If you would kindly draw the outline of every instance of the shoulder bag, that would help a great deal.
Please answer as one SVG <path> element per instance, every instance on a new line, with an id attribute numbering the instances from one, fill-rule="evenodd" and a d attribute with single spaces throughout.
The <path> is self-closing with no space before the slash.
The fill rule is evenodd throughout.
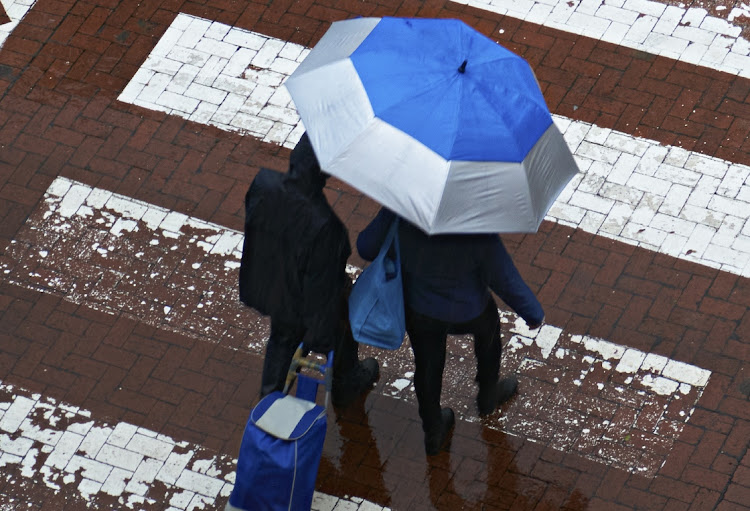
<path id="1" fill-rule="evenodd" d="M 355 283 L 349 297 L 349 317 L 354 339 L 360 343 L 390 350 L 398 349 L 402 344 L 405 333 L 405 317 L 398 235 L 398 219 L 395 219 L 390 227 L 377 256 L 368 267 L 364 270 Z"/>

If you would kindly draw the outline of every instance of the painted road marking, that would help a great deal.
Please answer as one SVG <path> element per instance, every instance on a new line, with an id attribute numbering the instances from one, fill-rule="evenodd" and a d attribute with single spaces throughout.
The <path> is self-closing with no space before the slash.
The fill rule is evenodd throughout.
<path id="1" fill-rule="evenodd" d="M 36 0 L 0 0 L 0 47 L 1 49 L 6 39 L 26 14 L 34 5 Z M 7 15 L 4 18 L 3 14 Z M 5 22 L 9 19 L 9 22 Z"/>
<path id="2" fill-rule="evenodd" d="M 18 477 L 12 477 L 6 484 L 6 490 L 23 503 L 27 495 L 31 497 L 40 483 L 51 489 L 78 496 L 91 509 L 136 509 L 140 511 L 164 510 L 169 511 L 188 511 L 214 509 L 218 498 L 227 498 L 231 493 L 235 480 L 237 460 L 227 455 L 214 453 L 194 444 L 176 441 L 168 436 L 124 422 L 111 425 L 98 420 L 90 412 L 0 382 L 0 468 L 7 472 L 14 468 Z M 340 498 L 316 492 L 311 511 L 329 511 L 336 507 L 349 509 L 366 508 L 370 511 L 387 511 L 378 505 L 355 498 Z"/>
<path id="3" fill-rule="evenodd" d="M 726 17 L 711 16 L 703 7 L 688 7 L 645 0 L 610 0 L 606 2 L 582 0 L 452 0 L 452 1 L 552 28 L 589 37 L 694 64 L 750 78 L 750 42 L 742 36 L 743 26 L 736 21 L 750 19 L 750 4 L 737 3 L 731 9 L 717 5 L 717 10 L 726 12 Z M 0 26 L 0 48 L 13 29 L 33 5 L 36 0 L 0 0 L 0 10 L 4 7 L 11 22 Z"/>
<path id="4" fill-rule="evenodd" d="M 262 354 L 269 332 L 267 321 L 239 302 L 237 284 L 243 237 L 242 233 L 58 176 L 0 260 L 0 270 L 7 282 L 32 289 L 62 295 L 68 300 L 110 313 L 131 315 L 147 325 L 175 331 L 227 347 Z M 494 423 L 509 434 L 546 443 L 556 449 L 649 476 L 656 474 L 689 418 L 711 375 L 709 370 L 591 337 L 572 336 L 549 324 L 531 333 L 513 313 L 500 311 L 511 335 L 503 356 L 503 373 L 517 373 L 528 383 L 525 395 Z M 476 390 L 473 380 L 465 375 L 474 373 L 472 344 L 468 338 L 452 338 L 445 375 L 453 396 L 444 401 L 468 421 L 475 421 L 473 405 Z M 414 403 L 412 380 L 413 363 L 407 342 L 396 352 L 373 351 L 382 366 L 378 392 Z"/>
<path id="5" fill-rule="evenodd" d="M 11 20 L 7 14 L 4 7 L 2 3 L 0 1 L 0 27 L 5 24 L 11 22 Z M 1 45 L 3 43 L 0 43 L 0 47 Z"/>
<path id="6" fill-rule="evenodd" d="M 183 117 L 192 121 L 254 136 L 264 141 L 293 147 L 304 130 L 286 89 L 280 86 L 310 51 L 305 47 L 220 23 L 180 13 L 164 34 L 118 98 L 121 101 Z"/>
<path id="7" fill-rule="evenodd" d="M 566 188 L 548 213 L 547 220 L 556 221 L 602 236 L 746 277 L 750 276 L 750 167 L 715 158 L 559 116 L 554 116 L 582 171 Z M 254 136 L 264 141 L 292 147 L 304 130 L 287 90 L 280 86 L 310 51 L 302 46 L 180 13 L 120 96 L 119 100 L 217 127 Z"/>
<path id="8" fill-rule="evenodd" d="M 564 360 L 568 357 L 572 360 L 581 360 L 583 365 L 578 374 L 569 376 L 576 376 L 572 381 L 572 385 L 583 388 L 588 384 L 592 384 L 597 387 L 602 384 L 602 391 L 609 385 L 611 381 L 603 381 L 599 376 L 595 377 L 598 371 L 613 371 L 612 375 L 624 377 L 624 381 L 619 383 L 615 382 L 612 387 L 616 393 L 625 392 L 631 384 L 638 390 L 628 396 L 629 402 L 634 405 L 639 395 L 642 399 L 641 404 L 649 404 L 654 402 L 650 396 L 657 398 L 656 404 L 652 412 L 642 417 L 638 415 L 632 420 L 620 421 L 619 427 L 629 422 L 631 427 L 646 428 L 642 431 L 653 431 L 663 435 L 657 428 L 651 427 L 661 421 L 662 425 L 669 424 L 669 427 L 681 429 L 680 420 L 684 423 L 692 410 L 693 397 L 698 398 L 710 376 L 710 372 L 677 361 L 673 361 L 608 343 L 602 340 L 589 338 L 576 338 L 567 336 L 551 327 L 547 327 L 535 337 L 523 331 L 523 325 L 514 325 L 513 330 L 517 333 L 510 342 L 510 349 L 506 350 L 508 357 L 515 357 L 521 361 L 518 366 L 520 371 L 530 377 L 539 368 L 546 364 L 556 370 L 562 378 L 555 376 L 552 381 L 559 386 L 565 385 L 565 375 L 561 371 L 561 367 L 555 367 L 555 360 Z M 599 443 L 578 443 L 593 448 L 589 456 L 595 459 L 599 456 L 606 461 L 618 466 L 622 462 L 628 470 L 648 473 L 653 473 L 653 467 L 658 465 L 651 460 L 642 459 L 635 463 L 629 458 L 617 455 L 610 446 L 603 446 Z M 17 397 L 21 395 L 22 391 L 4 387 L 4 391 L 15 394 L 6 406 L 0 404 L 0 426 L 6 433 L 10 428 L 14 428 L 14 434 L 23 430 L 20 425 L 23 421 L 19 410 L 25 408 L 32 409 L 28 402 L 21 400 L 21 404 L 16 407 Z M 15 452 L 23 453 L 23 447 L 30 444 L 23 442 L 17 443 L 14 437 L 10 434 L 2 434 L 0 446 L 3 450 L 0 460 L 6 464 L 13 462 L 11 457 L 6 456 L 13 448 Z M 617 443 L 630 442 L 634 437 L 630 434 L 618 436 L 624 429 L 613 430 L 607 426 L 613 422 L 606 419 L 601 422 L 599 431 L 604 431 L 600 438 Z M 401 379 L 388 383 L 388 390 L 396 395 L 409 390 L 410 384 L 408 372 L 404 372 Z M 79 294 L 78 298 L 88 305 L 105 306 L 109 303 L 103 295 L 101 300 L 91 300 L 92 292 Z M 659 413 L 660 404 L 657 397 L 670 395 L 676 404 L 681 405 L 686 403 L 688 407 L 680 406 L 669 408 L 665 407 Z M 37 245 L 39 257 L 44 258 L 49 254 L 51 246 L 46 244 Z M 137 231 L 130 231 L 128 227 L 130 223 L 126 222 L 118 227 L 120 235 L 129 236 Z M 46 290 L 56 290 L 56 292 L 66 292 L 63 285 L 64 280 L 58 280 Z M 199 223 L 196 228 L 189 219 L 178 229 L 181 233 L 186 226 L 197 230 L 205 227 L 206 223 Z M 588 436 L 582 440 L 589 440 L 596 437 L 596 428 L 585 428 L 581 430 Z M 45 285 L 49 284 L 42 275 L 29 273 L 29 278 L 33 278 Z M 10 31 L 5 32 L 6 26 L 1 26 L 0 31 L 0 46 Z M 59 456 L 67 456 L 66 452 L 70 452 L 71 446 L 63 443 Z M 101 255 L 110 254 L 109 245 L 105 243 L 100 247 L 102 252 L 96 251 Z M 566 419 L 568 424 L 579 426 L 580 423 L 576 417 Z M 4 269 L 9 270 L 11 274 L 16 270 L 15 263 L 6 266 L 4 261 Z M 641 445 L 641 452 L 650 454 L 650 446 Z M 87 474 L 92 474 L 91 480 L 97 483 L 95 477 L 102 478 L 93 470 Z M 573 402 L 559 404 L 569 405 L 567 411 L 576 410 Z M 638 409 L 624 405 L 622 409 L 629 410 L 625 415 Z M 663 449 L 669 447 L 669 438 L 667 433 L 667 441 L 659 446 Z M 41 401 L 33 396 L 21 396 L 30 401 Z M 107 225 L 105 217 L 101 215 L 106 227 L 114 228 L 114 223 Z M 609 413 L 599 408 L 598 412 L 600 417 Z M 127 220 L 132 220 L 128 213 L 119 217 Z M 155 433 L 140 430 L 146 437 Z M 294 136 L 290 130 L 287 140 L 294 140 Z M 148 222 L 154 220 L 149 217 L 143 221 L 143 217 L 138 222 Z M 15 24 L 23 16 L 16 17 L 11 17 Z M 105 425 L 94 426 L 96 427 L 116 429 Z M 512 322 L 512 317 L 505 316 L 505 321 Z M 6 418 L 6 412 L 13 407 L 13 411 Z M 113 452 L 115 448 L 122 448 L 116 445 L 107 451 Z M 11 5 L 25 5 L 19 2 L 12 2 Z M 527 423 L 527 427 L 534 428 L 534 423 Z M 686 374 L 686 382 L 679 379 Z M 82 417 L 87 417 L 86 412 L 81 412 Z M 119 470 L 126 470 L 126 468 L 114 467 Z M 61 409 L 65 410 L 65 405 L 59 405 Z M 199 240 L 196 238 L 192 241 L 197 244 Z M 211 255 L 216 257 L 220 250 Z M 205 332 L 195 335 L 206 336 Z M 40 452 L 43 452 L 44 446 L 40 446 Z M 5 446 L 9 446 L 9 450 L 5 451 Z M 27 283 L 20 285 L 34 286 Z M 73 292 L 69 298 L 76 296 Z M 86 494 L 92 495 L 87 489 Z M 240 129 L 246 129 L 243 124 Z M 209 226 L 209 231 L 215 226 Z M 539 425 L 544 426 L 543 420 Z M 164 314 L 170 312 L 165 309 Z M 584 368 L 587 363 L 589 369 Z M 506 427 L 513 426 L 506 423 Z M 595 422 L 591 425 L 600 425 Z M 3 1 L 8 5 L 8 0 Z M 748 70 L 748 65 L 743 68 Z M 549 377 L 549 372 L 544 374 Z M 648 423 L 643 425 L 638 422 Z M 49 400 L 43 402 L 49 404 Z M 170 214 L 166 212 L 165 217 Z"/>
<path id="9" fill-rule="evenodd" d="M 740 3 L 728 10 L 724 7 L 716 6 L 718 11 L 727 11 L 726 19 L 710 15 L 706 9 L 646 0 L 520 0 L 452 0 L 452 1 L 563 31 L 569 32 L 689 63 L 707 67 L 745 77 L 750 77 L 750 41 L 740 36 L 744 28 L 736 20 L 750 18 L 750 4 Z"/>

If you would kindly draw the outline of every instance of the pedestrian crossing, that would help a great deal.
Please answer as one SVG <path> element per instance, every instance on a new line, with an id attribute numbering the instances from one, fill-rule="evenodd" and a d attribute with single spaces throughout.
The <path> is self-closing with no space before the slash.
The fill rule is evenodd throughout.
<path id="1" fill-rule="evenodd" d="M 616 131 L 555 115 L 554 120 L 564 135 L 581 171 L 568 185 L 548 213 L 547 220 L 560 222 L 601 236 L 747 277 L 750 273 L 750 167 Z M 309 52 L 309 48 L 193 16 L 180 14 L 117 99 L 124 102 L 255 137 L 266 142 L 293 147 L 304 130 L 290 97 L 282 84 Z"/>
<path id="2" fill-rule="evenodd" d="M 58 176 L 47 191 L 43 203 L 12 242 L 6 258 L 0 262 L 0 271 L 8 282 L 64 296 L 68 301 L 113 314 L 131 316 L 148 325 L 261 356 L 269 333 L 268 322 L 240 303 L 236 292 L 243 240 L 243 233 Z M 538 332 L 529 330 L 517 315 L 500 309 L 501 320 L 507 324 L 511 335 L 503 353 L 503 372 L 546 379 L 554 388 L 553 395 L 529 389 L 514 409 L 502 415 L 492 426 L 520 438 L 538 439 L 563 452 L 575 452 L 599 462 L 652 476 L 665 460 L 657 456 L 644 457 L 641 450 L 658 451 L 677 439 L 711 377 L 710 370 L 588 336 L 572 336 L 553 325 L 544 325 Z M 473 344 L 462 337 L 451 344 L 445 376 L 460 399 L 450 403 L 463 421 L 478 422 L 473 409 L 474 381 L 466 376 L 473 357 Z M 416 405 L 413 390 L 413 363 L 407 342 L 397 352 L 373 351 L 383 367 L 376 391 Z M 638 450 L 613 443 L 621 433 L 638 437 Z M 591 387 L 599 396 L 575 404 L 578 389 Z M 619 418 L 618 410 L 632 409 L 635 402 L 640 414 Z M 642 433 L 631 432 L 627 422 L 638 420 Z M 349 266 L 349 273 L 356 276 L 361 269 Z"/>
<path id="3" fill-rule="evenodd" d="M 30 393 L 0 381 L 0 456 L 0 469 L 11 478 L 15 497 L 21 506 L 33 499 L 36 478 L 49 488 L 77 494 L 87 507 L 93 509 L 136 509 L 140 511 L 190 511 L 215 508 L 217 498 L 228 498 L 233 488 L 237 460 L 225 454 L 218 454 L 193 443 L 175 440 L 169 436 L 124 422 L 109 424 L 93 416 L 91 412 L 48 397 Z M 329 511 L 335 508 L 367 506 L 368 511 L 385 511 L 382 507 L 361 499 L 339 498 L 315 492 L 311 511 Z"/>
<path id="4" fill-rule="evenodd" d="M 453 0 L 454 2 L 567 32 L 577 34 L 656 55 L 660 55 L 680 61 L 710 68 L 745 77 L 750 77 L 750 43 L 739 25 L 734 22 L 741 17 L 750 17 L 750 6 L 741 3 L 729 9 L 719 4 L 713 14 L 701 5 L 688 7 L 683 3 L 676 5 L 667 2 L 643 0 L 609 0 L 604 2 L 599 0 Z"/>
<path id="5" fill-rule="evenodd" d="M 0 48 L 2 47 L 6 39 L 19 23 L 34 4 L 36 0 L 0 0 Z"/>
<path id="6" fill-rule="evenodd" d="M 4 281 L 66 296 L 67 301 L 114 314 L 132 315 L 147 325 L 244 351 L 262 354 L 268 323 L 239 304 L 234 294 L 242 234 L 225 227 L 59 176 L 0 261 Z M 507 433 L 650 478 L 657 473 L 690 419 L 713 375 L 710 370 L 591 336 L 573 336 L 550 324 L 537 333 L 531 332 L 511 314 L 500 311 L 510 333 L 502 366 L 561 390 L 556 398 L 544 388 L 532 389 L 493 425 Z M 553 116 L 582 169 L 551 209 L 546 220 L 745 278 L 750 277 L 750 166 L 557 115 Z M 110 425 L 88 412 L 0 382 L 0 467 L 13 473 L 20 491 L 32 491 L 35 482 L 73 491 L 87 502 L 147 510 L 161 509 L 153 496 L 161 491 L 169 495 L 170 511 L 203 509 L 231 492 L 233 459 L 229 456 L 203 455 L 201 448 L 125 422 Z M 118 97 L 121 102 L 252 137 L 268 144 L 292 147 L 304 130 L 283 84 L 310 48 L 194 15 L 178 14 Z M 743 20 L 750 17 L 750 7 L 737 1 L 732 8 L 684 6 L 646 0 L 568 1 L 459 0 L 455 3 L 520 20 L 743 77 L 750 77 L 750 48 Z M 445 377 L 460 398 L 451 404 L 466 422 L 475 420 L 468 406 L 474 396 L 466 377 L 472 357 L 470 342 L 460 337 L 453 343 Z M 413 403 L 412 364 L 406 348 L 396 355 L 383 357 L 384 375 L 375 391 Z M 382 507 L 359 498 L 316 494 L 314 511 L 352 509 L 380 511 Z M 10 22 L 5 24 L 0 11 L 0 46 L 34 4 L 33 0 L 0 0 Z M 588 388 L 603 399 L 582 399 Z M 79 254 L 77 264 L 62 255 Z"/>

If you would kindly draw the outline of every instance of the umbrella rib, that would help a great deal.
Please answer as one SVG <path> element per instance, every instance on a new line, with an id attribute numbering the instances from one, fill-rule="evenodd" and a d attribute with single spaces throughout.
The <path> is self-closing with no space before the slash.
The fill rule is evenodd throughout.
<path id="1" fill-rule="evenodd" d="M 454 150 L 459 133 L 460 119 L 461 99 L 463 95 L 465 72 L 460 72 L 462 73 L 453 75 L 454 80 L 458 79 L 457 94 L 458 101 L 455 102 L 453 116 L 452 115 L 453 123 L 451 131 L 452 135 L 452 139 L 449 145 L 450 149 L 449 154 L 452 155 Z"/>
<path id="2" fill-rule="evenodd" d="M 439 89 L 444 84 L 449 84 L 451 80 L 451 77 L 442 76 L 437 72 L 434 74 L 440 78 L 429 81 L 424 81 L 421 87 L 418 88 L 412 87 L 409 94 L 400 96 L 392 103 L 384 107 L 382 106 L 377 109 L 380 111 L 388 111 L 395 108 L 406 106 L 416 98 L 428 94 L 434 94 L 435 89 Z"/>
<path id="3" fill-rule="evenodd" d="M 427 233 L 512 232 L 533 232 L 538 199 L 550 201 L 552 185 L 560 187 L 567 176 L 557 177 L 557 168 L 564 164 L 569 174 L 578 169 L 560 132 L 554 131 L 556 145 L 550 149 L 546 143 L 537 146 L 544 131 L 555 125 L 529 62 L 458 20 L 434 20 L 384 17 L 334 23 L 324 38 L 289 78 L 287 87 L 304 120 L 310 119 L 305 128 L 318 138 L 326 170 L 414 223 Z M 531 203 L 530 215 L 525 213 Z"/>
<path id="4" fill-rule="evenodd" d="M 437 219 L 441 211 L 446 196 L 445 193 L 448 183 L 448 177 L 450 174 L 451 160 L 446 162 L 447 169 L 446 174 L 445 172 L 446 177 L 442 184 L 440 195 L 440 199 L 438 203 L 433 216 L 430 223 L 431 229 L 434 229 Z"/>
<path id="5" fill-rule="evenodd" d="M 509 95 L 506 89 L 502 95 L 492 93 L 478 88 L 477 92 L 484 98 L 488 105 L 490 105 L 497 116 L 504 120 L 504 125 L 509 127 L 514 128 L 514 124 L 510 111 L 499 103 L 505 99 L 507 100 Z M 522 153 L 522 149 L 527 149 L 520 146 L 518 142 L 518 138 L 512 137 L 508 137 L 506 143 L 515 148 L 514 153 L 519 155 L 519 161 L 522 161 L 526 154 Z M 537 102 L 528 100 L 525 96 L 519 96 L 515 103 L 523 102 L 532 105 L 533 109 L 538 111 L 541 108 Z M 546 106 L 543 110 L 546 112 Z M 552 121 L 550 116 L 550 124 Z"/>

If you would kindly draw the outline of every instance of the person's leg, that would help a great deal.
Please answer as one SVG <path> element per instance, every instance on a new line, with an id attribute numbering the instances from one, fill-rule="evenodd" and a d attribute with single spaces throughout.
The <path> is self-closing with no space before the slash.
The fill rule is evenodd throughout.
<path id="1" fill-rule="evenodd" d="M 351 326 L 349 322 L 348 299 L 351 289 L 351 285 L 347 285 L 343 294 L 342 305 L 342 316 L 340 320 L 339 330 L 339 334 L 335 344 L 334 353 L 334 378 L 342 377 L 357 366 L 359 361 L 358 356 L 359 343 L 354 340 L 351 330 Z"/>
<path id="2" fill-rule="evenodd" d="M 417 313 L 407 307 L 406 314 L 406 325 L 415 361 L 414 387 L 418 402 L 418 408 L 425 437 L 425 444 L 428 454 L 436 454 L 445 439 L 447 414 L 442 412 L 440 405 L 443 373 L 446 355 L 446 341 L 449 324 Z M 454 416 L 451 411 L 450 417 Z"/>
<path id="3" fill-rule="evenodd" d="M 351 286 L 347 286 L 343 297 L 342 316 L 340 323 L 340 331 L 335 343 L 334 352 L 332 402 L 335 407 L 345 407 L 352 403 L 359 396 L 371 388 L 379 376 L 379 366 L 376 360 L 371 357 L 360 361 L 358 357 L 359 343 L 354 339 L 349 321 L 348 302 Z"/>
<path id="4" fill-rule="evenodd" d="M 261 384 L 261 397 L 276 391 L 283 391 L 288 371 L 295 352 L 304 335 L 304 328 L 299 326 L 287 325 L 271 319 L 271 333 L 266 347 Z"/>
<path id="5" fill-rule="evenodd" d="M 476 378 L 479 388 L 477 399 L 478 410 L 480 415 L 486 415 L 493 412 L 497 406 L 511 398 L 516 392 L 518 383 L 516 377 L 511 377 L 500 380 L 499 376 L 502 346 L 501 341 L 501 326 L 496 304 L 493 299 L 489 298 L 486 307 L 478 317 L 457 327 L 474 336 L 474 348 L 477 365 L 477 371 Z"/>
<path id="6" fill-rule="evenodd" d="M 502 345 L 501 344 L 501 330 L 499 314 L 495 302 L 490 297 L 483 312 L 471 322 L 470 331 L 474 338 L 474 350 L 477 363 L 477 371 L 476 380 L 480 386 L 487 385 L 493 385 L 499 378 Z"/>
<path id="7" fill-rule="evenodd" d="M 360 361 L 358 357 L 358 343 L 354 340 L 347 321 L 347 330 L 340 338 L 334 351 L 334 357 L 332 395 L 332 402 L 335 407 L 347 407 L 372 387 L 379 377 L 379 364 L 374 358 L 370 357 Z"/>

